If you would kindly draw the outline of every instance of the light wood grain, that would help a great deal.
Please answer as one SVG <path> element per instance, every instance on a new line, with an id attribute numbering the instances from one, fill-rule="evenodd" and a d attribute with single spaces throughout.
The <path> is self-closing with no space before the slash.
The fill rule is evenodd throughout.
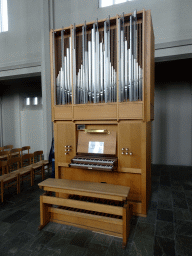
<path id="1" fill-rule="evenodd" d="M 61 189 L 69 191 L 76 191 L 76 193 L 79 191 L 83 192 L 106 195 L 111 195 L 115 197 L 118 196 L 118 197 L 127 198 L 130 189 L 129 187 L 112 185 L 113 184 L 106 184 L 90 182 L 82 181 L 65 180 L 61 179 L 56 179 L 50 178 L 38 184 L 41 187 L 49 187 Z"/>

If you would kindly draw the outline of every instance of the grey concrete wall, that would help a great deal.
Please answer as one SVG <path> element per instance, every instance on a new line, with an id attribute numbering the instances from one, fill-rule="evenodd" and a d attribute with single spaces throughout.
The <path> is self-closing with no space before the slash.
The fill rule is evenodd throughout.
<path id="1" fill-rule="evenodd" d="M 144 1 L 142 0 L 132 1 L 103 8 L 98 8 L 98 0 L 65 0 L 67 1 L 59 0 L 54 1 L 55 11 L 55 28 L 65 27 L 75 23 L 77 24 L 81 24 L 85 22 L 90 22 L 99 19 L 106 19 L 108 16 L 113 17 L 119 14 L 133 12 L 135 9 L 140 10 L 142 9 L 151 10 L 153 24 L 154 28 L 156 49 L 155 56 L 160 60 L 164 60 L 167 56 L 171 59 L 178 55 L 187 57 L 187 54 L 192 54 L 192 21 L 191 16 L 192 4 L 192 0 L 179 1 L 181 0 L 148 0 Z"/>
<path id="2" fill-rule="evenodd" d="M 14 80 L 11 80 L 4 82 L 4 87 L 2 101 L 2 109 L 3 131 L 3 145 L 11 144 L 15 147 L 20 147 L 24 146 L 29 145 L 33 151 L 36 150 L 42 150 L 43 145 L 42 141 L 43 129 L 43 122 L 42 105 L 36 106 L 25 106 L 24 101 L 25 97 L 32 97 L 37 96 L 41 97 L 41 84 L 39 79 L 35 80 L 25 79 L 18 79 Z"/>
<path id="3" fill-rule="evenodd" d="M 180 70 L 183 66 L 191 66 L 192 60 L 173 61 L 156 65 L 155 101 L 155 118 L 152 124 L 152 163 L 156 164 L 175 165 L 179 165 L 192 166 L 192 161 L 191 155 L 192 149 L 192 79 L 186 69 Z"/>
<path id="4" fill-rule="evenodd" d="M 41 15 L 40 0 L 13 0 L 8 0 L 8 32 L 4 32 L 0 34 L 0 68 L 8 69 L 12 66 L 17 65 L 36 63 L 41 61 L 41 27 L 40 23 L 41 19 Z"/>

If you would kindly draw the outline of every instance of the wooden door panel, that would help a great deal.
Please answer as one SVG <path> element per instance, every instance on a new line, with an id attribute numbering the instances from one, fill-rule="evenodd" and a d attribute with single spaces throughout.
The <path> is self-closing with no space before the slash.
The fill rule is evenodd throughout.
<path id="1" fill-rule="evenodd" d="M 59 165 L 62 163 L 70 163 L 72 158 L 76 155 L 76 137 L 75 124 L 71 122 L 59 122 L 59 121 L 55 123 L 55 135 L 56 139 L 55 152 L 56 156 L 55 157 L 58 164 Z M 69 149 L 71 151 L 65 151 Z M 66 147 L 69 146 L 71 147 Z"/>
<path id="2" fill-rule="evenodd" d="M 142 127 L 141 122 L 132 121 L 130 121 L 125 122 L 120 122 L 118 128 L 118 142 L 119 140 L 118 147 L 118 162 L 119 168 L 141 168 L 141 153 L 142 133 Z M 129 154 L 132 153 L 132 155 Z"/>

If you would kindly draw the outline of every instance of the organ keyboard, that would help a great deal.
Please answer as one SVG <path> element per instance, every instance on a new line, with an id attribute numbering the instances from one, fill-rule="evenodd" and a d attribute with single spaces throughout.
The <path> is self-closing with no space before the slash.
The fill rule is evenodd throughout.
<path id="1" fill-rule="evenodd" d="M 118 161 L 117 157 L 94 157 L 86 155 L 87 156 L 75 156 L 71 161 L 71 165 L 70 163 L 69 167 L 86 169 L 93 170 L 112 171 L 116 170 L 118 165 Z"/>

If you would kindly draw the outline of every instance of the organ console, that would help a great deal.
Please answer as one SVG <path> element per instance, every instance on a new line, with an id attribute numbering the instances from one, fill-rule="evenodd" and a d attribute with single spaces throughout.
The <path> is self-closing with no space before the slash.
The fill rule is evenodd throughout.
<path id="1" fill-rule="evenodd" d="M 56 178 L 71 180 L 88 181 L 98 183 L 105 183 L 130 187 L 128 200 L 132 206 L 134 215 L 146 216 L 150 196 L 151 178 L 151 122 L 154 118 L 154 37 L 150 10 L 142 10 L 131 14 L 124 14 L 114 17 L 78 25 L 74 25 L 64 28 L 52 30 L 50 34 L 51 48 L 51 79 L 52 101 L 52 120 L 54 124 L 55 152 L 55 172 Z"/>

